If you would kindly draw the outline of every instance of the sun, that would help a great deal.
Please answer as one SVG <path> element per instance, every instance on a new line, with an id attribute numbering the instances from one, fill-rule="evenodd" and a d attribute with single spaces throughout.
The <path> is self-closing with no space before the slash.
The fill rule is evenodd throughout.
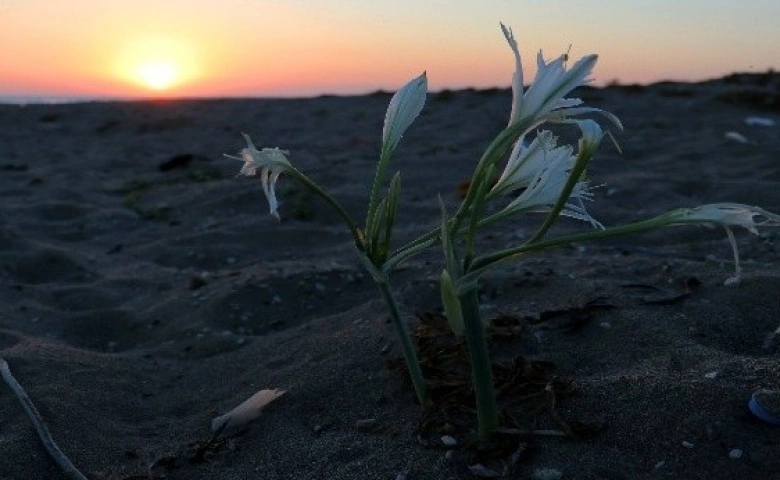
<path id="1" fill-rule="evenodd" d="M 196 45 L 187 39 L 168 36 L 159 36 L 145 35 L 129 39 L 115 50 L 113 68 L 115 75 L 128 85 L 133 85 L 136 92 L 141 88 L 148 94 L 152 92 L 169 94 L 176 91 L 189 84 L 199 76 L 199 64 Z"/>
<path id="2" fill-rule="evenodd" d="M 181 79 L 181 68 L 173 62 L 169 60 L 151 60 L 139 64 L 136 69 L 135 74 L 139 83 L 153 90 L 161 91 L 166 90 L 177 84 Z"/>

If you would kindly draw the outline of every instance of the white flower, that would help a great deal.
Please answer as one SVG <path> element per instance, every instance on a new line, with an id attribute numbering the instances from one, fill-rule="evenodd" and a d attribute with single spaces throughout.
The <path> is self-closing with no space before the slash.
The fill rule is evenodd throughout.
<path id="1" fill-rule="evenodd" d="M 270 213 L 278 219 L 278 202 L 275 191 L 275 185 L 281 173 L 292 166 L 286 156 L 289 155 L 289 151 L 281 150 L 278 148 L 264 148 L 258 151 L 248 134 L 242 134 L 247 142 L 248 146 L 240 151 L 239 156 L 225 155 L 226 157 L 235 159 L 245 162 L 238 175 L 251 176 L 255 176 L 259 168 L 261 171 L 261 180 L 263 191 L 269 204 Z"/>
<path id="2" fill-rule="evenodd" d="M 502 174 L 490 193 L 491 197 L 527 187 L 538 175 L 549 159 L 547 153 L 555 148 L 555 140 L 551 131 L 546 130 L 537 133 L 536 138 L 529 143 L 522 137 L 516 142 Z"/>
<path id="3" fill-rule="evenodd" d="M 501 178 L 491 191 L 491 195 L 524 189 L 506 208 L 506 212 L 547 212 L 556 204 L 576 162 L 572 147 L 567 145 L 558 147 L 554 136 L 548 130 L 539 133 L 536 139 L 527 147 L 522 145 L 522 139 L 517 145 Z M 562 210 L 561 215 L 589 222 L 596 227 L 602 227 L 585 209 L 583 200 L 589 200 L 593 197 L 587 180 L 580 180 L 575 185 L 567 202 Z"/>
<path id="4" fill-rule="evenodd" d="M 589 113 L 600 113 L 604 115 L 619 128 L 623 128 L 620 122 L 613 114 L 595 108 L 579 107 L 584 101 L 577 98 L 565 98 L 573 89 L 591 82 L 590 75 L 597 61 L 598 55 L 588 55 L 575 62 L 569 70 L 565 69 L 569 54 L 564 54 L 549 62 L 545 61 L 541 50 L 537 56 L 537 70 L 533 83 L 524 92 L 522 61 L 517 43 L 511 29 L 501 24 L 502 31 L 514 54 L 516 66 L 512 82 L 513 100 L 509 124 L 528 120 L 532 126 L 550 120 L 563 120 L 571 116 Z"/>
<path id="5" fill-rule="evenodd" d="M 488 199 L 522 189 L 520 195 L 506 207 L 506 211 L 514 213 L 523 211 L 548 212 L 557 201 L 573 169 L 577 159 L 571 146 L 557 146 L 557 139 L 550 131 L 545 130 L 537 133 L 536 137 L 529 145 L 523 136 L 516 142 L 506 166 L 501 176 L 489 193 Z M 586 211 L 583 201 L 592 199 L 588 181 L 582 180 L 576 183 L 567 203 L 560 214 L 589 222 L 594 226 L 601 228 L 601 224 L 591 217 Z M 592 156 L 601 140 L 603 133 L 599 125 L 593 120 L 579 120 L 574 122 L 580 127 L 582 134 L 579 146 L 581 155 Z"/>
<path id="6" fill-rule="evenodd" d="M 424 73 L 409 82 L 394 94 L 389 104 L 386 114 L 383 130 L 383 147 L 391 151 L 395 148 L 406 130 L 419 115 L 425 103 L 427 91 L 427 80 L 426 73 Z"/>
<path id="7" fill-rule="evenodd" d="M 720 225 L 729 227 L 734 226 L 742 227 L 755 234 L 759 233 L 756 227 L 763 226 L 780 226 L 780 215 L 769 212 L 758 207 L 734 203 L 709 204 L 690 209 L 677 210 L 673 213 L 678 219 L 673 223 L 699 223 Z M 756 218 L 761 218 L 757 223 Z"/>
<path id="8" fill-rule="evenodd" d="M 741 271 L 738 248 L 734 234 L 731 230 L 732 226 L 742 227 L 754 234 L 759 235 L 757 227 L 780 226 L 780 215 L 775 214 L 758 207 L 734 203 L 709 204 L 689 209 L 682 209 L 670 212 L 671 224 L 686 224 L 691 223 L 719 225 L 725 228 L 733 252 L 735 267 L 735 275 L 726 280 L 725 284 L 730 286 L 739 284 Z"/>

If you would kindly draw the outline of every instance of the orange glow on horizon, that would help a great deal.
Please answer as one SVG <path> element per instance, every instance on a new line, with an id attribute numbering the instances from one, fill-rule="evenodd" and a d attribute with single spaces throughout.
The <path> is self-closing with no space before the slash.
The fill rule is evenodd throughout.
<path id="1" fill-rule="evenodd" d="M 310 96 L 322 94 L 356 94 L 395 89 L 427 70 L 430 90 L 468 88 L 509 87 L 514 67 L 513 58 L 497 24 L 500 20 L 514 28 L 524 58 L 526 84 L 533 78 L 536 52 L 542 48 L 547 58 L 563 53 L 572 44 L 572 58 L 595 52 L 601 57 L 593 75 L 595 86 L 617 81 L 624 83 L 648 83 L 661 80 L 701 80 L 739 71 L 761 72 L 778 67 L 780 44 L 776 26 L 765 19 L 780 18 L 780 4 L 746 0 L 755 8 L 731 7 L 724 13 L 712 8 L 713 21 L 694 23 L 696 6 L 669 0 L 655 0 L 641 4 L 566 2 L 566 8 L 557 8 L 549 3 L 485 2 L 479 6 L 459 0 L 442 9 L 443 2 L 332 2 L 274 1 L 259 3 L 242 0 L 188 0 L 120 2 L 73 0 L 58 7 L 46 0 L 0 1 L 0 97 L 25 96 L 134 98 L 147 96 L 192 97 Z"/>

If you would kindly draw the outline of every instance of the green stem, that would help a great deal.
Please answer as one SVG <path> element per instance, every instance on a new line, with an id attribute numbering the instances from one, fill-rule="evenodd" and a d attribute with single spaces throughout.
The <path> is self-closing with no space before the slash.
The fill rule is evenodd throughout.
<path id="1" fill-rule="evenodd" d="M 433 232 L 428 233 L 432 233 L 428 239 L 424 242 L 415 243 L 414 245 L 408 245 L 396 252 L 384 262 L 382 269 L 384 272 L 388 273 L 394 270 L 398 265 L 428 248 L 434 245 L 441 237 Z"/>
<path id="2" fill-rule="evenodd" d="M 285 171 L 302 183 L 314 193 L 319 196 L 332 206 L 348 227 L 358 247 L 363 250 L 365 240 L 365 236 L 352 217 L 340 203 L 312 180 L 297 169 L 290 167 Z"/>
<path id="3" fill-rule="evenodd" d="M 409 258 L 420 251 L 434 244 L 440 238 L 441 228 L 439 227 L 427 232 L 394 251 L 388 260 L 388 263 L 392 262 L 396 265 Z"/>
<path id="4" fill-rule="evenodd" d="M 366 231 L 370 236 L 375 227 L 375 222 L 378 221 L 376 217 L 376 212 L 379 202 L 379 192 L 384 181 L 386 174 L 387 167 L 391 158 L 392 150 L 383 143 L 379 161 L 376 168 L 375 175 L 370 193 L 369 202 L 365 225 Z"/>
<path id="5" fill-rule="evenodd" d="M 494 138 L 482 155 L 476 167 L 472 177 L 472 184 L 458 210 L 451 220 L 451 229 L 456 232 L 461 233 L 461 224 L 478 195 L 485 196 L 488 189 L 484 190 L 474 183 L 483 183 L 478 180 L 485 178 L 490 170 L 511 147 L 513 143 L 517 141 L 520 135 L 538 125 L 539 121 L 531 122 L 532 118 L 521 122 L 515 122 L 504 129 Z M 416 254 L 436 242 L 439 236 L 440 227 L 426 233 L 395 251 L 386 264 L 396 265 Z M 378 182 L 380 178 L 380 169 L 382 162 L 380 158 L 380 165 L 377 169 L 377 173 L 372 190 L 372 199 L 378 195 Z M 476 227 L 481 227 L 484 223 L 480 221 Z M 369 207 L 369 219 L 373 210 Z M 381 158 L 385 156 L 384 150 Z M 473 220 L 476 215 L 471 216 Z M 367 222 L 367 231 L 369 231 Z"/>
<path id="6" fill-rule="evenodd" d="M 514 260 L 529 252 L 533 252 L 584 241 L 601 240 L 624 235 L 636 233 L 668 225 L 681 223 L 679 214 L 681 210 L 674 210 L 653 218 L 606 229 L 561 236 L 553 239 L 524 244 L 520 246 L 504 250 L 480 257 L 475 260 L 468 279 L 476 278 L 486 270 L 498 264 Z"/>
<path id="7" fill-rule="evenodd" d="M 480 312 L 477 289 L 475 285 L 459 295 L 463 316 L 466 337 L 472 369 L 472 379 L 474 383 L 478 420 L 479 435 L 486 441 L 499 426 L 499 416 L 492 376 L 492 367 Z"/>
<path id="8" fill-rule="evenodd" d="M 393 297 L 387 282 L 376 282 L 379 288 L 390 313 L 392 321 L 395 327 L 397 335 L 401 343 L 404 356 L 419 403 L 425 407 L 429 406 L 430 400 L 427 388 L 416 352 L 413 345 L 409 331 L 407 326 L 401 317 L 396 303 Z"/>
<path id="9" fill-rule="evenodd" d="M 486 196 L 491 187 L 491 181 L 494 171 L 494 165 L 488 165 L 485 171 L 485 174 L 474 180 L 480 183 L 476 188 L 476 193 L 471 207 L 468 212 L 470 216 L 466 232 L 466 238 L 464 260 L 464 270 L 467 270 L 474 256 L 474 245 L 479 224 L 480 217 L 485 201 Z M 458 232 L 459 225 L 457 223 L 452 227 L 454 232 Z"/>
<path id="10" fill-rule="evenodd" d="M 528 118 L 509 125 L 495 137 L 484 152 L 475 169 L 472 178 L 473 181 L 483 178 L 486 174 L 485 170 L 497 163 L 500 159 L 512 146 L 523 133 L 529 130 L 541 122 L 537 121 L 533 122 L 534 118 Z M 455 230 L 459 231 L 460 223 L 462 216 L 465 215 L 470 208 L 477 194 L 477 185 L 472 183 L 458 211 L 454 216 L 455 226 Z"/>

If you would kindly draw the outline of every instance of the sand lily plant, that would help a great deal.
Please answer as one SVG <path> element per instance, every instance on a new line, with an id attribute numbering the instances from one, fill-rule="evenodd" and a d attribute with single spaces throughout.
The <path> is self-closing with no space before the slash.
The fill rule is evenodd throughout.
<path id="1" fill-rule="evenodd" d="M 269 204 L 270 213 L 278 218 L 278 202 L 275 192 L 275 184 L 282 172 L 296 179 L 334 208 L 350 231 L 359 257 L 376 283 L 387 306 L 398 335 L 419 402 L 423 405 L 429 404 L 428 393 L 408 328 L 402 317 L 389 286 L 389 275 L 392 269 L 391 265 L 397 265 L 399 258 L 388 259 L 392 243 L 392 233 L 400 191 L 400 173 L 396 173 L 389 183 L 387 195 L 380 199 L 392 155 L 404 133 L 423 110 L 427 93 L 427 77 L 424 73 L 409 82 L 394 94 L 387 110 L 382 137 L 382 146 L 368 203 L 365 227 L 360 227 L 353 217 L 338 201 L 306 175 L 295 168 L 288 159 L 289 152 L 275 148 L 256 148 L 249 135 L 243 134 L 248 145 L 236 155 L 225 156 L 245 162 L 238 175 L 253 176 L 260 172 L 263 191 Z M 409 253 L 418 251 L 432 243 L 434 236 L 419 245 L 410 245 L 405 251 Z"/>
<path id="2" fill-rule="evenodd" d="M 587 84 L 597 60 L 597 55 L 587 55 L 567 67 L 568 53 L 549 61 L 539 51 L 535 79 L 526 89 L 520 51 L 511 29 L 501 24 L 502 31 L 513 53 L 516 65 L 512 80 L 512 103 L 509 123 L 490 143 L 475 166 L 468 191 L 455 212 L 450 214 L 442 204 L 442 215 L 437 227 L 401 247 L 393 248 L 392 236 L 400 192 L 400 172 L 387 179 L 392 155 L 402 136 L 419 115 L 425 103 L 427 82 L 425 74 L 411 80 L 392 97 L 385 117 L 381 151 L 368 201 L 365 224 L 362 228 L 335 198 L 292 165 L 286 151 L 275 148 L 257 149 L 246 134 L 247 146 L 235 158 L 244 162 L 240 174 L 250 176 L 260 172 L 263 190 L 272 214 L 278 217 L 274 185 L 281 174 L 289 175 L 302 183 L 334 208 L 351 232 L 358 255 L 378 286 L 395 326 L 418 399 L 422 405 L 429 405 L 428 391 L 409 332 L 390 289 L 390 274 L 402 262 L 437 243 L 442 247 L 443 261 L 440 282 L 442 304 L 455 334 L 465 340 L 470 356 L 480 435 L 487 439 L 498 428 L 500 421 L 492 379 L 491 364 L 480 309 L 478 290 L 480 279 L 488 270 L 545 250 L 578 242 L 600 240 L 673 225 L 719 225 L 725 228 L 734 253 L 736 274 L 728 282 L 737 284 L 740 273 L 739 259 L 732 227 L 743 227 L 755 234 L 759 227 L 780 226 L 780 216 L 757 207 L 732 203 L 721 203 L 674 210 L 652 218 L 617 226 L 604 226 L 586 211 L 586 203 L 594 198 L 587 168 L 605 136 L 611 136 L 608 128 L 623 129 L 619 119 L 610 113 L 597 108 L 583 106 L 583 101 L 569 96 L 577 87 Z M 507 249 L 490 252 L 478 252 L 479 234 L 491 226 L 519 215 L 543 213 L 539 227 L 527 241 Z M 579 233 L 551 236 L 551 229 L 562 216 L 585 222 L 593 228 Z M 574 145 L 561 144 L 551 128 L 571 127 L 580 136 Z"/>

